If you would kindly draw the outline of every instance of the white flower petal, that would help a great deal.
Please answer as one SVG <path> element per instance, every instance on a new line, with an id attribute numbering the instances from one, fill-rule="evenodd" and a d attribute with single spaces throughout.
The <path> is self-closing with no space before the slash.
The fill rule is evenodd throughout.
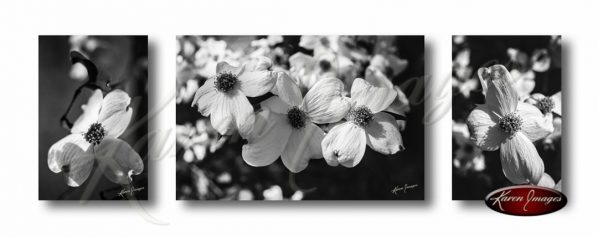
<path id="1" fill-rule="evenodd" d="M 313 58 L 313 57 L 300 52 L 293 54 L 289 59 L 289 63 L 291 67 L 291 68 L 297 69 L 304 69 L 307 73 L 312 72 L 316 64 L 317 60 Z"/>
<path id="2" fill-rule="evenodd" d="M 322 141 L 325 135 L 321 128 L 310 122 L 307 122 L 306 127 L 299 129 L 293 129 L 285 149 L 284 150 L 281 157 L 284 165 L 292 172 L 297 173 L 305 169 L 308 165 L 310 159 L 321 158 L 323 157 L 322 152 Z"/>
<path id="3" fill-rule="evenodd" d="M 242 147 L 242 157 L 247 164 L 258 167 L 272 164 L 283 152 L 291 135 L 292 128 L 288 125 L 286 118 L 282 115 L 274 113 L 268 110 L 262 110 L 256 114 L 254 128 L 249 136 L 247 136 L 248 143 Z"/>
<path id="4" fill-rule="evenodd" d="M 264 71 L 269 69 L 272 65 L 272 61 L 270 58 L 262 56 L 258 56 L 258 57 L 251 60 L 247 63 L 245 64 L 245 68 L 250 71 Z"/>
<path id="5" fill-rule="evenodd" d="M 205 81 L 203 85 L 195 92 L 195 95 L 193 100 L 192 105 L 193 106 L 197 105 L 198 111 L 204 116 L 209 116 L 212 109 L 213 104 L 216 103 L 216 98 L 219 92 L 216 89 L 214 83 L 214 79 L 210 79 Z"/>
<path id="6" fill-rule="evenodd" d="M 374 67 L 371 66 L 366 69 L 365 80 L 371 84 L 372 85 L 378 87 L 393 88 L 394 86 L 392 82 L 378 69 Z"/>
<path id="7" fill-rule="evenodd" d="M 272 72 L 264 70 L 254 71 L 250 71 L 244 70 L 238 77 L 239 89 L 246 95 L 250 97 L 255 97 L 263 95 L 267 93 L 272 89 L 276 82 Z"/>
<path id="8" fill-rule="evenodd" d="M 316 46 L 320 45 L 321 36 L 307 35 L 302 35 L 300 39 L 299 46 L 304 48 L 312 50 L 316 48 Z"/>
<path id="9" fill-rule="evenodd" d="M 103 99 L 102 91 L 100 89 L 96 89 L 90 97 L 87 102 L 82 108 L 83 112 L 74 123 L 71 129 L 71 133 L 85 133 L 89 128 L 92 124 L 98 122 L 99 112 L 102 107 Z"/>
<path id="10" fill-rule="evenodd" d="M 315 84 L 313 88 L 308 91 L 303 101 L 302 108 L 315 123 L 321 123 L 319 124 L 336 122 L 340 120 L 346 115 L 349 110 L 351 105 L 349 100 L 341 95 L 344 89 L 344 84 L 339 80 L 335 78 L 327 78 L 321 80 Z"/>
<path id="11" fill-rule="evenodd" d="M 378 152 L 383 154 L 388 155 L 394 154 L 400 151 L 404 150 L 402 137 L 399 131 L 399 128 L 394 118 L 390 115 L 381 111 L 380 113 L 374 115 L 373 119 L 365 128 L 367 136 L 367 143 L 369 147 Z"/>
<path id="12" fill-rule="evenodd" d="M 530 70 L 524 73 L 520 72 L 519 70 L 513 69 L 511 72 L 511 77 L 513 80 L 513 86 L 517 92 L 518 95 L 520 100 L 524 100 L 530 97 L 530 93 L 532 92 L 535 87 L 535 76 L 534 72 Z"/>
<path id="13" fill-rule="evenodd" d="M 240 91 L 232 90 L 226 93 L 218 93 L 213 103 L 210 120 L 214 128 L 222 135 L 231 134 L 235 127 L 235 125 L 242 137 L 244 137 L 250 132 L 255 119 L 252 106 L 244 95 Z"/>
<path id="14" fill-rule="evenodd" d="M 501 130 L 498 125 L 499 117 L 495 114 L 498 112 L 493 110 L 487 105 L 478 105 L 469 115 L 467 119 L 467 124 L 470 131 L 470 137 L 471 141 L 483 150 L 488 151 L 496 151 L 504 141 L 508 138 L 508 134 Z"/>
<path id="15" fill-rule="evenodd" d="M 561 93 L 560 91 L 551 96 L 551 97 L 554 103 L 554 107 L 552 110 L 552 112 L 560 116 L 562 116 L 562 112 L 561 105 L 562 101 L 561 100 Z"/>
<path id="16" fill-rule="evenodd" d="M 286 115 L 288 112 L 292 107 L 291 105 L 284 101 L 279 97 L 278 96 L 274 96 L 265 100 L 260 103 L 261 107 L 267 109 L 276 113 Z"/>
<path id="17" fill-rule="evenodd" d="M 544 172 L 544 164 L 532 142 L 521 132 L 516 132 L 514 136 L 501 145 L 500 152 L 501 162 L 504 175 L 514 184 L 530 184 L 537 185 L 541 178 Z"/>
<path id="18" fill-rule="evenodd" d="M 107 94 L 103 101 L 103 104 L 99 116 L 98 121 L 105 128 L 107 133 L 105 136 L 115 138 L 121 135 L 126 129 L 131 119 L 132 113 L 132 108 L 129 108 L 129 106 L 131 99 L 127 93 L 121 90 L 117 89 Z"/>
<path id="19" fill-rule="evenodd" d="M 89 176 L 93 167 L 94 159 L 93 155 L 87 152 L 89 150 L 90 144 L 86 142 L 81 134 L 70 134 L 57 142 L 50 147 L 48 154 L 48 165 L 50 170 L 55 173 L 63 172 L 66 183 L 72 187 L 77 187 L 84 183 Z"/>
<path id="20" fill-rule="evenodd" d="M 405 94 L 403 92 L 398 86 L 394 86 L 394 90 L 397 92 L 397 96 L 395 100 L 392 103 L 385 111 L 404 116 L 410 111 L 410 106 L 409 101 Z"/>
<path id="21" fill-rule="evenodd" d="M 486 68 L 479 68 L 477 72 L 477 76 L 481 85 L 483 94 L 486 95 L 488 88 L 488 82 L 490 79 L 490 78 L 487 72 Z"/>
<path id="22" fill-rule="evenodd" d="M 113 138 L 106 138 L 98 145 L 94 147 L 95 153 L 94 151 L 95 156 L 99 163 L 99 169 L 103 172 L 104 176 L 114 183 L 121 184 L 129 184 L 132 180 L 131 176 L 141 174 L 145 168 L 142 160 L 138 153 L 129 146 L 129 144 L 119 139 Z"/>
<path id="23" fill-rule="evenodd" d="M 234 74 L 234 75 L 238 75 L 243 71 L 244 67 L 235 67 L 226 62 L 218 62 L 216 65 L 216 73 L 219 74 L 224 72 L 228 72 Z"/>
<path id="24" fill-rule="evenodd" d="M 486 104 L 498 108 L 500 115 L 504 115 L 508 113 L 513 112 L 516 110 L 517 103 L 519 98 L 513 84 L 513 80 L 510 74 L 504 66 L 500 65 L 495 65 L 488 68 L 482 68 L 480 74 L 483 79 L 487 82 Z"/>
<path id="25" fill-rule="evenodd" d="M 397 97 L 397 92 L 392 88 L 388 88 L 376 87 L 362 79 L 359 78 L 354 80 L 351 90 L 351 98 L 355 105 L 353 106 L 359 106 L 364 105 L 370 109 L 373 113 L 377 113 L 388 108 Z"/>
<path id="26" fill-rule="evenodd" d="M 534 106 L 527 103 L 519 102 L 518 105 L 517 110 L 519 114 L 523 120 L 522 128 L 521 132 L 524 134 L 533 142 L 546 137 L 554 131 L 552 113 L 548 113 L 545 117 L 538 108 Z"/>
<path id="27" fill-rule="evenodd" d="M 364 130 L 360 127 L 350 122 L 346 122 L 333 127 L 330 131 L 324 138 L 322 141 L 322 152 L 327 163 L 332 166 L 337 166 L 339 163 L 346 167 L 355 167 L 361 160 L 365 152 L 366 142 L 366 135 Z"/>
<path id="28" fill-rule="evenodd" d="M 302 102 L 303 97 L 299 88 L 292 78 L 285 72 L 278 72 L 276 78 L 276 85 L 273 89 L 273 94 L 278 95 L 281 99 L 287 103 L 292 106 L 300 106 Z"/>
<path id="29" fill-rule="evenodd" d="M 538 186 L 550 188 L 555 188 L 555 182 L 551 176 L 544 172 L 540 180 L 537 185 Z"/>
<path id="30" fill-rule="evenodd" d="M 268 70 L 272 63 L 270 59 L 264 57 L 260 57 L 244 65 L 244 70 L 241 70 L 237 76 L 239 81 L 238 82 L 238 88 L 242 91 L 244 95 L 251 97 L 255 97 L 263 95 L 269 92 L 274 87 L 276 80 L 276 76 L 273 72 Z"/>
<path id="31" fill-rule="evenodd" d="M 562 179 L 560 180 L 555 184 L 554 189 L 559 191 L 562 192 Z"/>

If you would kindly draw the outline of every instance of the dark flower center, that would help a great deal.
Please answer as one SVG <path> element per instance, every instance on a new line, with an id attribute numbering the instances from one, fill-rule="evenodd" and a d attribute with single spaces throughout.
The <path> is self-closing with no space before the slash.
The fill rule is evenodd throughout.
<path id="1" fill-rule="evenodd" d="M 236 75 L 230 72 L 222 72 L 216 76 L 215 85 L 216 89 L 222 92 L 227 92 L 233 88 L 236 83 L 237 83 L 238 79 Z"/>
<path id="2" fill-rule="evenodd" d="M 307 116 L 306 113 L 299 109 L 299 108 L 295 106 L 288 110 L 287 115 L 288 121 L 291 126 L 296 129 L 299 129 L 305 127 L 305 124 Z"/>
<path id="3" fill-rule="evenodd" d="M 511 136 L 515 134 L 517 132 L 521 130 L 523 121 L 521 117 L 517 114 L 513 112 L 509 113 L 503 117 L 499 120 L 499 126 L 502 130 L 506 132 Z"/>
<path id="4" fill-rule="evenodd" d="M 89 143 L 94 145 L 98 145 L 103 139 L 106 134 L 106 131 L 103 126 L 99 123 L 93 123 L 89 128 L 87 132 L 84 135 L 85 140 Z"/>
<path id="5" fill-rule="evenodd" d="M 329 71 L 332 67 L 331 63 L 327 60 L 323 60 L 319 61 L 319 66 L 322 71 Z"/>
<path id="6" fill-rule="evenodd" d="M 354 123 L 362 127 L 364 127 L 368 125 L 373 118 L 373 114 L 371 110 L 367 107 L 363 105 L 356 108 L 350 110 L 348 114 L 348 119 Z"/>
<path id="7" fill-rule="evenodd" d="M 554 101 L 549 97 L 546 97 L 538 101 L 537 106 L 543 114 L 547 114 L 547 113 L 551 112 L 555 105 Z"/>

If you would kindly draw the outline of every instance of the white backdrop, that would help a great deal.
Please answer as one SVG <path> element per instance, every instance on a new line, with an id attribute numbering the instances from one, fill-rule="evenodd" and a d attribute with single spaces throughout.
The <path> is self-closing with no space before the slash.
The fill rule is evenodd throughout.
<path id="1" fill-rule="evenodd" d="M 594 1 L 505 0 L 482 3 L 475 0 L 440 1 L 354 0 L 335 1 L 315 0 L 287 1 L 276 0 L 200 1 L 196 0 L 142 1 L 98 0 L 90 2 L 77 0 L 65 2 L 21 0 L 0 2 L 0 78 L 1 123 L 0 135 L 3 155 L 0 159 L 0 236 L 78 235 L 89 236 L 123 235 L 146 236 L 179 236 L 185 233 L 195 236 L 256 236 L 260 235 L 321 236 L 325 234 L 337 236 L 403 236 L 452 233 L 467 236 L 504 236 L 510 234 L 545 234 L 550 235 L 595 232 L 596 188 L 598 161 L 596 155 L 597 75 L 596 58 L 598 54 L 597 5 Z M 482 202 L 473 203 L 451 201 L 451 126 L 450 111 L 429 125 L 427 131 L 426 202 L 324 202 L 276 203 L 187 202 L 175 201 L 175 168 L 174 149 L 163 156 L 156 156 L 149 162 L 150 200 L 138 206 L 133 203 L 97 202 L 86 203 L 38 201 L 37 152 L 38 99 L 37 42 L 39 34 L 148 34 L 150 39 L 151 109 L 166 105 L 152 122 L 153 128 L 162 138 L 153 142 L 174 145 L 175 36 L 181 34 L 422 34 L 426 36 L 427 71 L 433 78 L 428 88 L 430 103 L 450 107 L 451 38 L 452 34 L 563 34 L 563 87 L 565 104 L 564 165 L 564 192 L 569 196 L 569 204 L 558 213 L 537 217 L 516 217 L 499 214 L 487 209 Z"/>

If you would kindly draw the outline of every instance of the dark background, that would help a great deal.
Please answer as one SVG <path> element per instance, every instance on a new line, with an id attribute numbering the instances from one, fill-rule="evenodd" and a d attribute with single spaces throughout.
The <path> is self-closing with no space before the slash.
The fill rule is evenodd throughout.
<path id="1" fill-rule="evenodd" d="M 69 54 L 71 48 L 68 36 L 39 36 L 39 43 L 39 172 L 39 200 L 80 200 L 85 189 L 91 186 L 90 181 L 96 173 L 95 167 L 86 182 L 79 187 L 71 188 L 64 182 L 63 173 L 55 174 L 48 168 L 47 157 L 49 148 L 56 142 L 68 135 L 69 131 L 61 126 L 60 118 L 67 109 L 76 89 L 86 82 L 75 80 L 68 77 L 71 66 Z M 110 75 L 112 88 L 125 90 L 132 99 L 133 117 L 127 131 L 129 135 L 119 138 L 125 141 L 138 152 L 144 163 L 144 172 L 132 178 L 135 187 L 145 187 L 141 192 L 134 192 L 136 200 L 147 200 L 147 143 L 144 139 L 147 133 L 147 106 L 148 102 L 147 93 L 147 36 L 97 36 L 100 41 L 107 43 L 101 48 L 89 53 L 90 60 L 94 61 L 99 68 Z M 88 199 L 102 200 L 107 199 L 120 199 L 116 194 L 123 188 L 119 185 L 112 183 L 101 174 L 100 178 Z M 78 96 L 68 117 L 71 122 L 75 121 L 82 111 L 80 106 L 86 102 L 93 90 L 83 89 L 82 93 Z M 138 126 L 134 131 L 130 132 L 133 124 Z"/>

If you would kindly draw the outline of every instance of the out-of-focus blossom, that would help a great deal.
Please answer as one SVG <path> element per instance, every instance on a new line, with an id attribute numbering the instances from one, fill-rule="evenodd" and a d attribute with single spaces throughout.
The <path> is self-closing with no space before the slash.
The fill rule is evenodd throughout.
<path id="1" fill-rule="evenodd" d="M 475 171 L 481 171 L 486 168 L 485 163 L 485 158 L 483 154 L 481 149 L 475 146 L 470 140 L 470 136 L 468 128 L 466 124 L 453 121 L 453 140 L 458 147 L 454 152 L 453 166 L 459 170 L 464 173 L 470 170 Z"/>
<path id="2" fill-rule="evenodd" d="M 234 67 L 225 62 L 219 62 L 216 71 L 217 75 L 209 79 L 197 90 L 192 106 L 197 105 L 199 112 L 204 116 L 210 116 L 212 126 L 222 135 L 229 134 L 236 128 L 242 136 L 250 132 L 255 119 L 252 106 L 249 102 L 246 96 L 255 97 L 263 95 L 270 91 L 276 82 L 272 72 L 267 69 L 271 66 L 271 61 L 264 57 L 252 64 L 248 63 L 240 67 Z"/>
<path id="3" fill-rule="evenodd" d="M 351 108 L 346 117 L 347 121 L 334 126 L 322 141 L 322 152 L 327 163 L 332 166 L 336 166 L 340 164 L 346 167 L 355 167 L 361 160 L 365 152 L 366 144 L 375 151 L 387 155 L 394 154 L 400 151 L 404 150 L 403 143 L 396 120 L 389 114 L 382 111 L 388 108 L 397 97 L 397 92 L 390 88 L 373 86 L 368 82 L 359 78 L 354 81 L 351 91 Z"/>
<path id="4" fill-rule="evenodd" d="M 246 189 L 241 189 L 238 194 L 238 200 L 246 201 L 253 200 L 254 200 L 254 198 L 253 194 L 250 190 Z"/>
<path id="5" fill-rule="evenodd" d="M 256 40 L 252 41 L 249 46 L 256 48 L 255 49 L 250 55 L 250 57 L 253 57 L 268 56 L 271 52 L 273 50 L 272 47 L 279 43 L 283 41 L 283 37 L 279 35 L 273 36 L 275 35 L 270 35 L 270 36 Z"/>
<path id="6" fill-rule="evenodd" d="M 545 72 L 550 68 L 551 62 L 551 58 L 547 49 L 536 49 L 538 50 L 534 50 L 534 51 L 531 58 L 532 70 L 538 72 Z"/>
<path id="7" fill-rule="evenodd" d="M 340 80 L 333 78 L 321 79 L 303 98 L 298 87 L 294 83 L 287 73 L 278 73 L 275 93 L 279 95 L 270 98 L 261 103 L 264 110 L 257 113 L 253 131 L 247 138 L 249 143 L 243 146 L 242 155 L 245 162 L 253 166 L 265 166 L 270 164 L 280 157 L 287 168 L 292 172 L 300 172 L 307 167 L 310 159 L 322 158 L 321 142 L 324 137 L 324 131 L 314 123 L 323 124 L 336 122 L 342 119 L 347 113 L 350 107 L 349 101 L 341 95 L 344 86 Z"/>
<path id="8" fill-rule="evenodd" d="M 547 49 L 537 49 L 533 51 L 531 57 L 526 53 L 518 49 L 510 48 L 507 51 L 514 68 L 510 72 L 513 79 L 513 84 L 519 95 L 521 101 L 529 97 L 535 86 L 535 72 L 545 72 L 550 68 L 551 62 L 551 58 Z"/>
<path id="9" fill-rule="evenodd" d="M 114 90 L 103 97 L 102 91 L 98 89 L 92 94 L 87 103 L 82 107 L 83 112 L 71 129 L 71 134 L 60 140 L 51 146 L 48 153 L 48 165 L 51 171 L 64 174 L 65 181 L 69 186 L 76 187 L 84 183 L 90 174 L 97 159 L 99 168 L 106 178 L 115 183 L 122 184 L 128 184 L 132 181 L 131 176 L 139 174 L 143 171 L 144 166 L 140 156 L 125 142 L 119 139 L 128 126 L 132 115 L 132 110 L 129 106 L 131 100 L 128 94 L 121 90 Z"/>
<path id="10" fill-rule="evenodd" d="M 195 184 L 195 187 L 197 191 L 200 198 L 201 199 L 202 199 L 208 195 L 210 187 L 210 180 L 206 175 L 204 171 L 194 166 L 191 166 L 192 176 L 193 179 Z"/>
<path id="11" fill-rule="evenodd" d="M 225 184 L 230 183 L 232 179 L 232 177 L 229 172 L 224 172 L 218 176 L 216 180 L 218 183 Z"/>
<path id="12" fill-rule="evenodd" d="M 512 69 L 510 73 L 513 80 L 513 86 L 517 92 L 518 95 L 520 100 L 524 100 L 528 98 L 535 87 L 535 74 L 533 71 L 529 70 L 522 72 L 520 70 L 516 69 Z"/>
<path id="13" fill-rule="evenodd" d="M 183 158 L 186 162 L 190 163 L 196 161 L 201 161 L 204 159 L 208 152 L 213 153 L 224 145 L 228 138 L 228 136 L 223 136 L 218 139 L 218 133 L 211 125 L 207 119 L 198 119 L 195 127 L 190 124 L 180 125 L 176 125 L 176 142 L 184 149 Z"/>
<path id="14" fill-rule="evenodd" d="M 406 59 L 401 59 L 393 54 L 385 54 L 387 55 L 376 54 L 370 61 L 370 66 L 390 75 L 391 77 L 395 77 L 401 73 L 407 68 L 409 64 Z"/>
<path id="15" fill-rule="evenodd" d="M 80 35 L 76 36 L 71 36 L 69 39 L 70 50 L 79 52 L 94 63 L 106 75 L 102 75 L 110 79 L 111 83 L 115 84 L 122 80 L 126 70 L 130 65 L 132 58 L 132 43 L 130 39 L 126 37 L 115 37 L 93 36 Z M 69 75 L 72 79 L 80 81 L 87 79 L 88 75 L 85 67 L 79 63 L 75 63 L 71 67 Z"/>
<path id="16" fill-rule="evenodd" d="M 477 89 L 479 85 L 479 81 L 472 77 L 472 69 L 470 65 L 470 56 L 471 52 L 467 47 L 458 52 L 453 61 L 453 69 L 452 86 L 458 90 L 465 98 L 470 98 L 471 92 Z"/>
<path id="17" fill-rule="evenodd" d="M 297 191 L 292 195 L 290 199 L 294 201 L 296 201 L 303 200 L 304 196 L 304 194 L 301 190 Z"/>
<path id="18" fill-rule="evenodd" d="M 470 56 L 471 52 L 470 50 L 466 48 L 458 52 L 453 61 L 453 73 L 456 75 L 458 79 L 470 79 L 472 75 L 472 69 L 470 65 L 469 67 L 470 61 Z"/>
<path id="19" fill-rule="evenodd" d="M 553 131 L 552 126 L 546 128 L 543 114 L 534 106 L 519 101 L 517 92 L 513 86 L 511 76 L 505 67 L 501 65 L 495 65 L 489 68 L 480 68 L 480 74 L 487 86 L 486 100 L 485 104 L 479 105 L 468 115 L 467 122 L 471 135 L 471 140 L 484 151 L 494 151 L 500 149 L 500 154 L 503 172 L 512 183 L 519 184 L 529 183 L 537 185 L 544 171 L 544 164 L 532 142 L 542 139 Z"/>
<path id="20" fill-rule="evenodd" d="M 263 196 L 265 200 L 283 200 L 283 193 L 281 187 L 277 185 L 274 185 L 269 188 L 263 191 Z"/>
<path id="21" fill-rule="evenodd" d="M 70 50 L 73 51 L 77 51 L 82 53 L 88 57 L 89 57 L 89 53 L 93 52 L 99 47 L 101 43 L 96 37 L 84 35 L 74 35 L 69 37 Z"/>
<path id="22" fill-rule="evenodd" d="M 299 46 L 314 51 L 314 56 L 318 57 L 319 56 L 324 54 L 333 53 L 337 53 L 339 46 L 338 44 L 339 40 L 339 36 L 334 35 L 332 36 L 310 35 L 301 36 Z"/>
<path id="23" fill-rule="evenodd" d="M 218 62 L 225 60 L 225 56 L 227 52 L 227 43 L 222 40 L 216 40 L 212 38 L 208 38 L 207 40 L 199 42 L 199 48 L 194 55 L 194 63 L 197 69 L 197 74 L 203 77 L 207 78 L 212 76 L 218 73 L 217 68 Z"/>
<path id="24" fill-rule="evenodd" d="M 323 54 L 317 57 L 313 57 L 302 53 L 294 53 L 289 59 L 290 67 L 290 72 L 292 76 L 296 81 L 300 88 L 308 90 L 312 88 L 315 83 L 324 78 L 337 78 L 341 75 L 351 75 L 353 68 L 353 63 L 349 58 L 331 53 Z"/>
<path id="25" fill-rule="evenodd" d="M 453 36 L 453 43 L 457 44 L 458 45 L 465 43 L 466 39 L 466 36 L 460 35 L 458 36 Z"/>
<path id="26" fill-rule="evenodd" d="M 176 101 L 177 104 L 183 102 L 187 103 L 191 101 L 194 97 L 195 93 L 199 88 L 199 85 L 197 80 L 187 80 L 185 85 L 184 87 L 180 87 L 177 94 Z"/>
<path id="27" fill-rule="evenodd" d="M 460 80 L 454 77 L 452 79 L 452 84 L 453 88 L 456 88 L 465 98 L 469 98 L 471 94 L 471 92 L 476 90 L 479 86 L 479 82 L 478 81 L 474 79 Z"/>

